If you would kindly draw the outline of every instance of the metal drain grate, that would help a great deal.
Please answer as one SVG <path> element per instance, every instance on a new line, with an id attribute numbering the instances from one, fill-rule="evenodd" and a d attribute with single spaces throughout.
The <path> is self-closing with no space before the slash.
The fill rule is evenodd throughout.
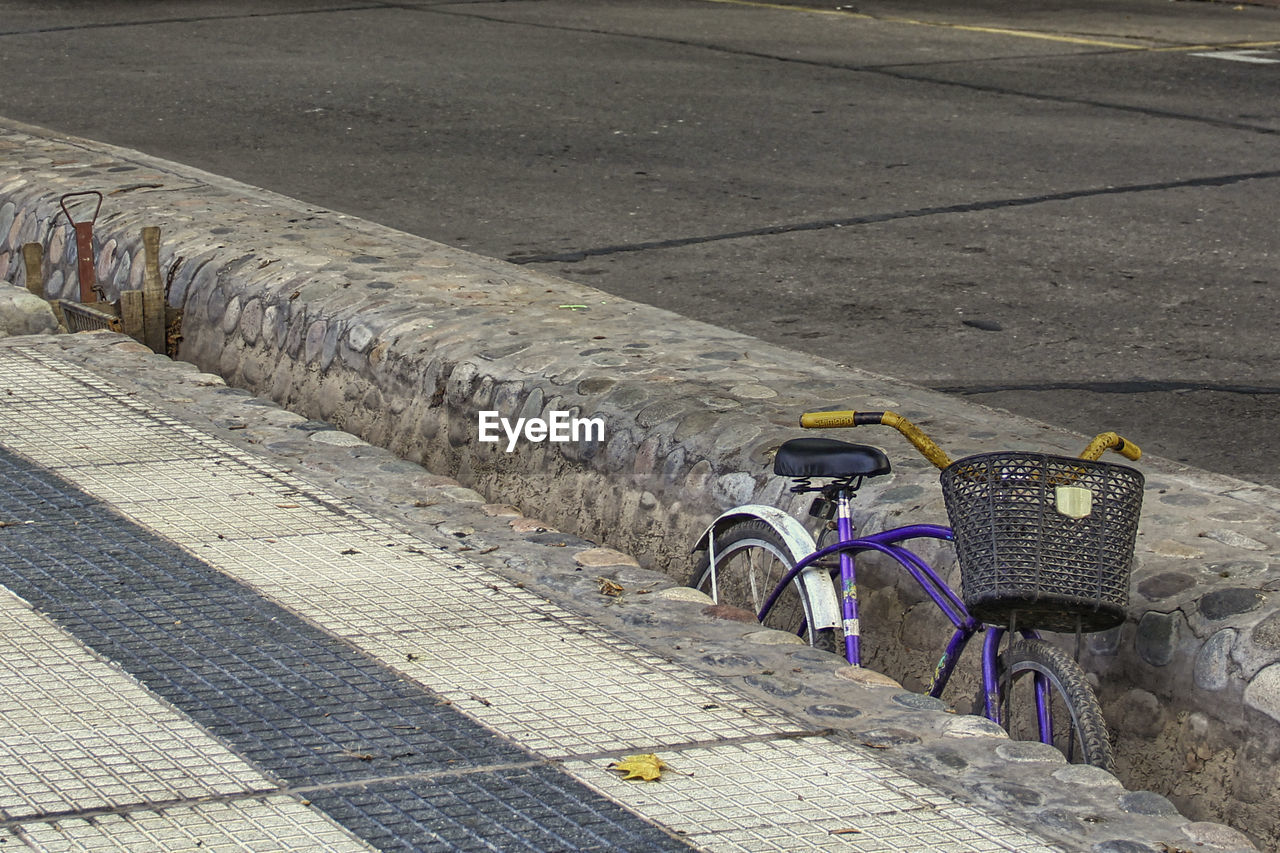
<path id="1" fill-rule="evenodd" d="M 123 330 L 122 320 L 116 313 L 85 303 L 79 303 L 60 299 L 58 303 L 68 330 L 73 333 L 78 332 L 104 330 L 119 332 Z"/>

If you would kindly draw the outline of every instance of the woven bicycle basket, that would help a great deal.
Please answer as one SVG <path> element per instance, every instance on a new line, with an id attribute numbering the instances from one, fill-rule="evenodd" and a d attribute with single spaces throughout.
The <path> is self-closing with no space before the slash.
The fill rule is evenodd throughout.
<path id="1" fill-rule="evenodd" d="M 945 469 L 941 476 L 945 503 L 953 530 L 960 569 L 963 600 L 973 617 L 992 624 L 1007 625 L 1014 616 L 1019 627 L 1067 632 L 1104 630 L 1123 623 L 1128 605 L 1131 567 L 1144 484 L 1143 475 L 1125 466 L 1036 453 L 1002 452 L 963 457 Z"/>

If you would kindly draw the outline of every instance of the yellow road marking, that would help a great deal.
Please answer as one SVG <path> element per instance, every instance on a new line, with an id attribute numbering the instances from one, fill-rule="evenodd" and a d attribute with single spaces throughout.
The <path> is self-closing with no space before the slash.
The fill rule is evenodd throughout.
<path id="1" fill-rule="evenodd" d="M 703 0 L 708 2 L 757 8 L 841 17 L 915 26 L 924 26 L 964 31 L 1042 40 L 1077 45 L 1152 52 L 1176 52 L 1250 49 L 1280 47 L 1280 41 L 1243 42 L 1215 44 L 1157 46 L 1081 37 L 1019 29 L 970 25 L 941 21 L 933 21 L 894 16 L 879 16 L 837 9 L 824 9 L 765 2 L 761 0 Z"/>
<path id="2" fill-rule="evenodd" d="M 877 18 L 865 16 L 872 19 L 892 23 L 943 28 L 971 32 L 1010 36 L 1079 45 L 1129 50 L 1146 50 L 1147 46 L 1123 42 L 1118 42 L 1017 29 L 990 27 L 918 20 L 897 17 Z"/>

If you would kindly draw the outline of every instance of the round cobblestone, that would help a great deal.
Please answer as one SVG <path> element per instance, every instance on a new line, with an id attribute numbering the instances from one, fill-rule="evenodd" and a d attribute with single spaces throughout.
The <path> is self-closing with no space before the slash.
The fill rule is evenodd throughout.
<path id="1" fill-rule="evenodd" d="M 761 645 L 806 645 L 805 640 L 793 633 L 778 630 L 767 629 L 744 634 L 743 641 Z"/>
<path id="2" fill-rule="evenodd" d="M 913 710 L 928 711 L 944 711 L 948 708 L 941 700 L 923 694 L 911 693 L 900 693 L 893 696 L 893 701 L 900 706 Z"/>
<path id="3" fill-rule="evenodd" d="M 1206 845 L 1223 850 L 1246 850 L 1253 849 L 1253 845 L 1249 838 L 1242 833 L 1236 830 L 1218 823 L 1206 822 L 1192 822 L 1181 826 L 1181 832 L 1196 845 Z"/>
<path id="4" fill-rule="evenodd" d="M 1202 534 L 1206 538 L 1216 541 L 1233 548 L 1251 551 L 1267 551 L 1267 546 L 1263 543 L 1238 531 L 1229 529 L 1217 529 L 1208 531 Z"/>
<path id="5" fill-rule="evenodd" d="M 1159 601 L 1187 590 L 1196 585 L 1196 578 L 1188 572 L 1163 572 L 1140 582 L 1137 587 L 1139 594 L 1152 601 Z"/>
<path id="6" fill-rule="evenodd" d="M 1069 765 L 1056 770 L 1052 774 L 1053 778 L 1066 784 L 1077 785 L 1088 788 L 1123 788 L 1122 784 L 1115 775 L 1103 769 L 1089 765 Z"/>
<path id="7" fill-rule="evenodd" d="M 1010 741 L 999 745 L 996 749 L 996 754 L 1005 760 L 1016 763 L 1045 763 L 1064 764 L 1066 759 L 1062 752 L 1050 744 L 1031 741 Z"/>
<path id="8" fill-rule="evenodd" d="M 1235 629 L 1224 629 L 1213 634 L 1197 653 L 1193 669 L 1193 679 L 1196 686 L 1203 690 L 1218 691 L 1226 687 L 1230 682 L 1231 651 L 1237 635 Z"/>
<path id="9" fill-rule="evenodd" d="M 948 720 L 943 727 L 943 734 L 947 736 L 964 738 L 977 737 L 990 737 L 1008 739 L 1008 733 L 1000 726 L 994 722 L 983 717 L 971 715 L 961 715 Z"/>
<path id="10" fill-rule="evenodd" d="M 1275 720 L 1280 721 L 1280 664 L 1273 664 L 1258 672 L 1249 683 L 1244 692 L 1244 701 L 1247 706 L 1263 713 Z"/>
<path id="11" fill-rule="evenodd" d="M 1118 803 L 1122 811 L 1138 814 L 1153 816 L 1174 816 L 1178 814 L 1176 807 L 1166 798 L 1158 794 L 1148 791 L 1136 791 L 1123 794 L 1118 798 Z"/>
<path id="12" fill-rule="evenodd" d="M 352 434 L 337 430 L 325 430 L 312 433 L 309 437 L 311 441 L 341 447 L 349 447 L 368 444 L 364 440 Z"/>
<path id="13" fill-rule="evenodd" d="M 672 587 L 659 591 L 656 595 L 664 600 L 687 602 L 705 605 L 712 604 L 713 600 L 705 593 L 690 587 Z"/>
<path id="14" fill-rule="evenodd" d="M 1280 650 L 1280 610 L 1268 616 L 1255 625 L 1250 634 L 1251 641 L 1258 647 L 1269 650 Z"/>
<path id="15" fill-rule="evenodd" d="M 1217 621 L 1256 609 L 1261 606 L 1264 599 L 1263 595 L 1254 589 L 1244 588 L 1229 588 L 1210 592 L 1200 599 L 1199 608 L 1201 613 L 1206 619 Z"/>

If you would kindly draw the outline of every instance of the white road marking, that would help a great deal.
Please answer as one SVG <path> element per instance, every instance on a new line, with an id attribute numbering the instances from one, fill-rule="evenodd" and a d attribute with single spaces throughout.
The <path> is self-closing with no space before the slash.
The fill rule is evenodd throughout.
<path id="1" fill-rule="evenodd" d="M 1258 64 L 1280 64 L 1280 54 L 1274 51 L 1256 50 L 1223 50 L 1217 51 L 1199 52 L 1188 54 L 1192 56 L 1203 57 Z"/>

